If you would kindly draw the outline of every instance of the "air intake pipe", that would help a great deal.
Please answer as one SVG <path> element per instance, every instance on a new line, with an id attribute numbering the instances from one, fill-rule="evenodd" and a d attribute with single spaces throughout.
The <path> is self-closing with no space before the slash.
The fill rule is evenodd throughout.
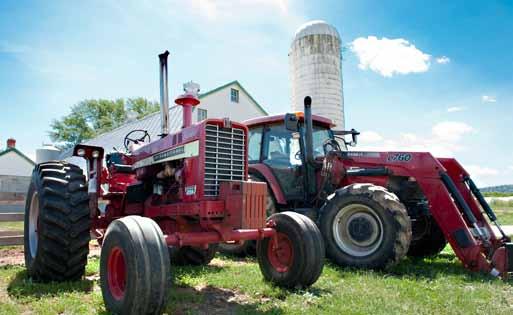
<path id="1" fill-rule="evenodd" d="M 159 54 L 160 74 L 160 94 L 161 116 L 161 136 L 165 136 L 165 135 L 169 134 L 169 108 L 168 85 L 168 68 L 167 61 L 169 54 L 167 50 L 163 53 Z"/>

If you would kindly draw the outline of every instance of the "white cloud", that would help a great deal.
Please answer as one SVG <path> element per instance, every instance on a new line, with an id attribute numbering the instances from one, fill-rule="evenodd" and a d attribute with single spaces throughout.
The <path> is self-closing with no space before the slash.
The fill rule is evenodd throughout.
<path id="1" fill-rule="evenodd" d="M 432 127 L 432 134 L 436 137 L 442 139 L 446 139 L 455 142 L 461 140 L 462 136 L 466 134 L 474 131 L 474 129 L 470 126 L 465 123 L 461 122 L 456 122 L 448 121 L 444 122 L 438 123 Z"/>
<path id="2" fill-rule="evenodd" d="M 450 62 L 450 58 L 449 58 L 445 56 L 441 56 L 441 57 L 436 58 L 436 62 L 439 64 L 448 64 Z"/>
<path id="3" fill-rule="evenodd" d="M 399 151 L 422 152 L 429 152 L 438 157 L 453 157 L 456 153 L 465 149 L 461 142 L 467 134 L 475 132 L 474 128 L 462 122 L 453 122 L 449 121 L 437 123 L 433 126 L 430 134 L 426 136 L 422 136 L 412 133 L 402 133 L 397 137 L 391 138 L 387 138 L 373 131 L 362 132 L 362 137 L 359 138 L 358 150 L 371 151 Z"/>
<path id="4" fill-rule="evenodd" d="M 483 95 L 482 94 L 482 99 L 481 97 L 482 102 L 489 103 L 495 103 L 496 101 L 496 100 L 495 96 Z"/>
<path id="5" fill-rule="evenodd" d="M 493 168 L 480 166 L 478 165 L 467 165 L 464 167 L 471 176 L 479 177 L 490 176 L 494 176 L 499 174 L 498 170 Z"/>
<path id="6" fill-rule="evenodd" d="M 359 141 L 362 141 L 366 143 L 372 143 L 379 142 L 383 140 L 383 138 L 379 133 L 372 131 L 364 131 L 358 136 Z"/>
<path id="7" fill-rule="evenodd" d="M 513 171 L 513 165 L 509 166 L 508 165 L 508 170 Z"/>
<path id="8" fill-rule="evenodd" d="M 466 109 L 465 107 L 453 106 L 455 107 L 451 107 L 447 108 L 447 112 L 457 112 L 462 111 Z"/>
<path id="9" fill-rule="evenodd" d="M 374 36 L 369 36 L 366 38 L 360 37 L 354 40 L 351 44 L 351 49 L 357 56 L 359 60 L 359 68 L 363 70 L 369 69 L 378 73 L 386 77 L 391 77 L 395 74 L 402 74 L 426 72 L 430 66 L 430 60 L 431 56 L 421 51 L 408 41 L 402 38 L 390 39 L 384 37 L 380 39 Z"/>

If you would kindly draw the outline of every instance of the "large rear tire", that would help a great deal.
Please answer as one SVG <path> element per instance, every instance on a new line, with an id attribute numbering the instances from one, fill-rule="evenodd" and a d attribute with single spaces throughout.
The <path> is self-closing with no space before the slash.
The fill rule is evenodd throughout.
<path id="1" fill-rule="evenodd" d="M 256 241 L 251 240 L 249 241 L 244 241 L 233 243 L 223 243 L 219 244 L 219 252 L 228 255 L 243 257 L 248 256 L 246 255 L 252 256 L 256 255 Z M 274 199 L 273 194 L 271 190 L 268 185 L 267 189 L 266 210 L 266 216 L 269 217 L 276 212 L 276 203 Z M 249 180 L 257 182 L 266 182 L 259 177 L 253 175 L 249 175 Z"/>
<path id="2" fill-rule="evenodd" d="M 305 287 L 312 285 L 319 277 L 322 271 L 324 265 L 325 249 L 321 234 L 316 225 L 307 216 L 292 212 L 284 212 L 272 215 L 269 219 L 275 222 L 276 235 L 275 238 L 267 238 L 257 242 L 257 258 L 260 268 L 265 280 L 286 288 Z"/>
<path id="3" fill-rule="evenodd" d="M 421 258 L 434 256 L 440 253 L 447 245 L 447 241 L 443 233 L 433 218 L 429 218 L 427 222 L 428 225 L 426 234 L 417 240 L 412 240 L 407 255 L 411 257 Z"/>
<path id="4" fill-rule="evenodd" d="M 204 265 L 208 265 L 213 258 L 214 258 L 217 251 L 217 244 L 209 244 L 208 248 L 206 249 L 198 247 L 188 246 L 184 246 L 180 248 L 169 247 L 169 252 L 171 264 L 178 265 L 193 265 L 197 266 Z"/>
<path id="5" fill-rule="evenodd" d="M 37 165 L 33 172 L 27 195 L 25 211 L 24 228 L 24 248 L 25 262 L 28 273 L 34 279 L 44 281 L 71 281 L 80 279 L 84 274 L 89 251 L 90 231 L 90 224 L 87 188 L 82 170 L 77 166 L 64 162 L 53 161 Z"/>
<path id="6" fill-rule="evenodd" d="M 340 265 L 361 268 L 374 268 L 379 269 L 389 267 L 398 263 L 407 253 L 411 239 L 411 222 L 405 207 L 394 194 L 382 187 L 370 184 L 353 184 L 338 190 L 331 196 L 321 210 L 320 229 L 324 237 L 328 257 Z"/>
<path id="7" fill-rule="evenodd" d="M 171 281 L 169 254 L 163 233 L 158 225 L 152 219 L 136 216 L 128 216 L 112 222 L 108 227 L 101 251 L 100 264 L 100 283 L 104 302 L 107 310 L 115 314 L 160 314 L 166 304 Z"/>

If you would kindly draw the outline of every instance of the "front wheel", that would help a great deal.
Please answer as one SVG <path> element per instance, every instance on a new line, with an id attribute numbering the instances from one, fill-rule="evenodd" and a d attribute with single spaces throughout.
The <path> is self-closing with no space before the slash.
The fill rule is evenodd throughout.
<path id="1" fill-rule="evenodd" d="M 290 288 L 299 287 L 306 287 L 312 285 L 319 277 L 323 269 L 325 254 L 325 250 L 321 233 L 315 224 L 307 216 L 292 212 L 282 212 L 271 216 L 268 220 L 272 220 L 275 224 L 276 235 L 271 238 L 267 238 L 257 242 L 257 258 L 260 268 L 265 280 L 269 281 L 279 286 Z"/>
<path id="2" fill-rule="evenodd" d="M 161 229 L 154 221 L 148 218 L 136 216 L 128 216 L 112 222 L 108 227 L 101 252 L 100 263 L 100 284 L 105 305 L 107 310 L 115 314 L 160 314 L 167 300 L 170 283 L 170 265 L 168 249 Z"/>
<path id="3" fill-rule="evenodd" d="M 328 256 L 339 265 L 362 268 L 385 268 L 397 264 L 407 253 L 411 239 L 411 222 L 405 207 L 394 194 L 382 187 L 369 184 L 353 184 L 338 190 L 326 203 L 321 210 L 320 228 L 326 243 Z"/>

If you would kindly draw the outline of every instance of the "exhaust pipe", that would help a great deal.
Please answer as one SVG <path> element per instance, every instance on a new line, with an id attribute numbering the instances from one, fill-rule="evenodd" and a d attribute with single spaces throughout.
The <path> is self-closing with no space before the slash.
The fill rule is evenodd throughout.
<path id="1" fill-rule="evenodd" d="M 161 137 L 165 136 L 165 135 L 169 134 L 169 108 L 168 85 L 168 70 L 167 59 L 170 53 L 166 50 L 163 54 L 159 54 L 160 82 L 160 94 L 161 116 Z"/>
<path id="2" fill-rule="evenodd" d="M 314 162 L 313 149 L 313 126 L 312 111 L 311 106 L 312 100 L 310 96 L 306 96 L 304 99 L 304 116 L 305 130 L 305 156 L 307 163 L 311 164 Z"/>

